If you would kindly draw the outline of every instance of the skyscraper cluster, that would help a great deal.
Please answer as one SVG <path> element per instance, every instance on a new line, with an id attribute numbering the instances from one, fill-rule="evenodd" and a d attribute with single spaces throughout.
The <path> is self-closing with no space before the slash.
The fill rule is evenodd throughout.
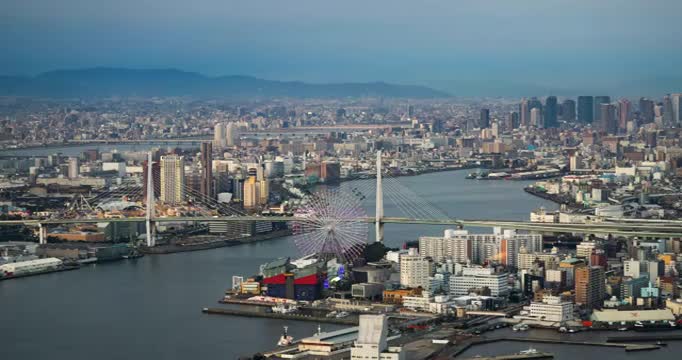
<path id="1" fill-rule="evenodd" d="M 214 125 L 214 139 L 213 144 L 218 148 L 223 148 L 237 145 L 239 140 L 239 127 L 233 122 L 229 122 L 227 123 L 218 123 Z"/>

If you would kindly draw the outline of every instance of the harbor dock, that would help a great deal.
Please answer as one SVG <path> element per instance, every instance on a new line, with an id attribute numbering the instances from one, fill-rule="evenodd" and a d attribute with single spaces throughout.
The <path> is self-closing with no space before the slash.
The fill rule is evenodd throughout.
<path id="1" fill-rule="evenodd" d="M 497 341 L 507 341 L 526 342 L 541 343 L 556 344 L 575 345 L 590 346 L 613 347 L 617 347 L 622 348 L 626 351 L 632 351 L 655 350 L 661 347 L 657 345 L 637 344 L 606 342 L 580 341 L 555 340 L 536 338 L 506 338 L 502 339 L 497 339 Z"/>
<path id="2" fill-rule="evenodd" d="M 557 340 L 538 338 L 474 338 L 465 341 L 455 346 L 455 348 L 449 353 L 453 359 L 467 350 L 474 346 L 506 341 L 516 342 L 533 343 L 559 344 L 566 345 L 595 346 L 621 348 L 628 352 L 654 350 L 660 349 L 660 345 L 648 344 L 636 344 L 626 343 L 604 342 L 580 341 Z"/>
<path id="3" fill-rule="evenodd" d="M 305 321 L 320 323 L 326 323 L 343 325 L 356 326 L 358 325 L 358 319 L 340 318 L 328 318 L 309 315 L 276 313 L 241 310 L 226 308 L 203 308 L 201 312 L 208 314 L 228 315 L 232 316 L 255 317 L 286 320 Z"/>
<path id="4" fill-rule="evenodd" d="M 554 358 L 554 355 L 550 353 L 546 353 L 538 352 L 539 353 L 523 354 L 516 354 L 504 355 L 488 357 L 479 357 L 468 359 L 469 360 L 515 360 L 538 359 L 549 359 Z"/>
<path id="5" fill-rule="evenodd" d="M 682 340 L 682 334 L 662 334 L 635 335 L 615 336 L 606 338 L 606 341 L 610 343 L 615 342 L 646 342 L 667 341 L 671 341 Z"/>
<path id="6" fill-rule="evenodd" d="M 219 300 L 218 303 L 225 304 L 247 305 L 252 306 L 271 307 L 276 304 L 269 302 L 252 300 L 240 299 L 231 299 L 226 298 Z"/>

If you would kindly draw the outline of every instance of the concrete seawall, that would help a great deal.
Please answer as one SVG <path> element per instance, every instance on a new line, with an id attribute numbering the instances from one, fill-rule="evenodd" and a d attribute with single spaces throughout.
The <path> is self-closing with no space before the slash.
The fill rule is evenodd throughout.
<path id="1" fill-rule="evenodd" d="M 354 326 L 358 325 L 358 321 L 355 319 L 335 318 L 331 318 L 294 314 L 288 314 L 252 311 L 223 308 L 204 308 L 201 312 L 208 314 L 228 315 L 233 316 L 254 317 L 276 319 L 315 322 Z"/>

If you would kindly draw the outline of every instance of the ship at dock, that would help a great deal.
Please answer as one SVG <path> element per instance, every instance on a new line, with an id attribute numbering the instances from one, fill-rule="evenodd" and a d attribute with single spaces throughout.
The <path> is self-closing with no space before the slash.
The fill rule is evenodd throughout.
<path id="1" fill-rule="evenodd" d="M 4 264 L 0 266 L 0 280 L 31 276 L 36 275 L 54 272 L 77 269 L 80 266 L 65 263 L 61 260 L 56 258 L 44 258 L 42 259 L 38 259 Z"/>

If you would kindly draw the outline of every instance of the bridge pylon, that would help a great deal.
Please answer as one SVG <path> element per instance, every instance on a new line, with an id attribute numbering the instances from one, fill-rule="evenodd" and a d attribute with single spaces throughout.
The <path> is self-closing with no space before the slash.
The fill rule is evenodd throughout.
<path id="1" fill-rule="evenodd" d="M 375 241 L 383 243 L 384 237 L 384 225 L 383 221 L 384 215 L 383 196 L 382 177 L 382 161 L 381 150 L 378 150 L 376 157 L 376 169 L 377 173 L 376 178 L 376 193 L 375 210 L 376 208 L 375 217 Z"/>
<path id="2" fill-rule="evenodd" d="M 147 168 L 147 188 L 146 211 L 145 213 L 146 217 L 145 221 L 146 225 L 146 244 L 149 248 L 155 246 L 155 232 L 154 213 L 155 209 L 154 192 L 153 170 L 152 161 L 152 153 L 148 151 Z"/>

